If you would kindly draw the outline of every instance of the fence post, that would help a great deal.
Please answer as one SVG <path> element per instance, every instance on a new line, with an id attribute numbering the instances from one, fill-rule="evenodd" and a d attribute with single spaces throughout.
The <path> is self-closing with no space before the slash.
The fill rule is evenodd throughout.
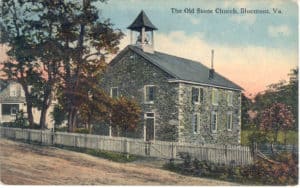
<path id="1" fill-rule="evenodd" d="M 258 143 L 254 142 L 253 154 L 253 158 L 255 162 L 257 158 L 257 144 Z"/>
<path id="2" fill-rule="evenodd" d="M 51 145 L 54 145 L 54 141 L 55 137 L 54 139 L 55 135 L 54 129 L 53 127 L 51 134 Z"/>
<path id="3" fill-rule="evenodd" d="M 112 137 L 112 127 L 110 123 L 109 128 L 109 137 Z"/>
<path id="4" fill-rule="evenodd" d="M 128 160 L 129 158 L 129 154 L 130 150 L 129 146 L 130 148 L 130 143 L 126 140 L 128 139 L 125 139 L 124 146 L 126 157 Z"/>
<path id="5" fill-rule="evenodd" d="M 227 158 L 228 160 L 227 154 L 228 156 L 228 147 L 229 146 L 225 145 L 225 165 L 228 161 Z"/>
<path id="6" fill-rule="evenodd" d="M 172 141 L 171 150 L 171 160 L 174 160 L 176 157 L 176 144 L 175 146 L 173 142 Z"/>
<path id="7" fill-rule="evenodd" d="M 150 155 L 150 143 L 151 142 L 147 141 L 145 143 L 145 155 Z"/>

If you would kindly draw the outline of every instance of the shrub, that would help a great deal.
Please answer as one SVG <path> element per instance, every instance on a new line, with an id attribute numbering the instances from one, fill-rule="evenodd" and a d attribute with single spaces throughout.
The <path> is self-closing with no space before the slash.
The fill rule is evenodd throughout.
<path id="1" fill-rule="evenodd" d="M 164 166 L 167 169 L 184 174 L 202 177 L 207 177 L 236 182 L 241 182 L 245 184 L 274 185 L 294 185 L 298 183 L 298 156 L 294 154 L 290 153 L 283 153 L 279 155 L 274 158 L 275 162 L 271 163 L 270 161 L 262 160 L 257 160 L 254 164 L 246 166 L 235 166 L 234 161 L 229 165 L 218 165 L 211 162 L 205 161 L 200 161 L 197 159 L 192 160 L 191 157 L 188 153 L 181 153 L 179 154 L 182 159 L 182 163 L 177 164 L 173 163 L 169 163 Z"/>
<path id="2" fill-rule="evenodd" d="M 297 156 L 290 153 L 283 153 L 279 155 L 276 158 L 282 160 L 272 163 L 268 161 L 262 160 L 257 160 L 254 164 L 243 169 L 242 174 L 243 172 L 243 176 L 247 177 L 248 179 L 252 179 L 268 185 L 294 185 L 298 183 L 298 163 Z"/>
<path id="3" fill-rule="evenodd" d="M 192 159 L 189 153 L 184 152 L 180 152 L 179 155 L 182 160 L 183 158 L 183 164 L 182 169 L 183 167 L 183 172 L 185 172 L 190 173 L 192 169 Z"/>
<path id="4" fill-rule="evenodd" d="M 76 128 L 74 132 L 76 133 L 89 134 L 89 130 L 85 128 Z"/>
<path id="5" fill-rule="evenodd" d="M 66 125 L 65 127 L 61 127 L 55 128 L 55 131 L 60 132 L 67 132 L 68 131 L 68 127 Z"/>

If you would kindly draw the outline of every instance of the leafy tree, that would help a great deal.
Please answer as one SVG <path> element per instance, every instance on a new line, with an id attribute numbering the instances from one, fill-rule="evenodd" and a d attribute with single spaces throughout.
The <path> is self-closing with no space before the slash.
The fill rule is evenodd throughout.
<path id="1" fill-rule="evenodd" d="M 45 121 L 47 110 L 51 104 L 53 92 L 58 92 L 62 93 L 63 102 L 61 103 L 68 116 L 68 123 L 69 131 L 73 132 L 76 125 L 76 120 L 80 107 L 88 98 L 83 96 L 89 95 L 91 91 L 84 86 L 84 83 L 100 76 L 105 67 L 107 55 L 116 53 L 118 50 L 119 41 L 124 34 L 119 30 L 113 29 L 109 19 L 105 19 L 101 17 L 95 5 L 98 1 L 94 0 L 66 1 L 39 0 L 37 1 L 25 0 L 21 1 L 15 0 L 4 0 L 1 6 L 2 11 L 1 16 L 3 20 L 1 23 L 1 42 L 6 44 L 11 48 L 8 54 L 12 61 L 4 63 L 5 71 L 8 77 L 17 80 L 22 86 L 25 92 L 29 121 L 33 124 L 33 119 L 31 109 L 33 105 L 37 107 L 41 110 L 41 115 L 40 124 L 45 128 Z M 100 0 L 101 3 L 106 1 Z"/>
<path id="2" fill-rule="evenodd" d="M 252 101 L 243 94 L 242 93 L 241 106 L 241 111 L 242 117 L 241 121 L 242 123 L 242 127 L 243 129 L 247 128 L 247 124 L 248 126 L 250 122 L 250 117 L 248 113 L 252 105 Z"/>
<path id="3" fill-rule="evenodd" d="M 64 111 L 63 110 L 62 106 L 58 104 L 57 103 L 54 107 L 52 112 L 51 113 L 52 118 L 54 122 L 54 126 L 57 127 L 58 127 L 66 120 L 66 116 Z"/>
<path id="4" fill-rule="evenodd" d="M 69 131 L 73 132 L 76 126 L 78 114 L 82 104 L 84 104 L 89 100 L 88 96 L 94 91 L 89 89 L 84 85 L 87 83 L 92 83 L 96 84 L 98 82 L 91 82 L 94 78 L 99 78 L 105 67 L 106 63 L 106 57 L 111 54 L 115 54 L 118 50 L 119 40 L 122 38 L 123 34 L 120 30 L 114 29 L 109 19 L 104 19 L 100 16 L 99 11 L 95 5 L 97 1 L 89 0 L 83 0 L 79 1 L 59 1 L 62 7 L 63 7 L 59 22 L 60 26 L 58 29 L 61 45 L 62 43 L 63 65 L 61 71 L 62 82 L 60 84 L 59 88 L 62 92 L 62 103 L 68 116 L 68 123 Z"/>
<path id="5" fill-rule="evenodd" d="M 254 101 L 255 101 L 252 106 L 251 109 L 255 111 L 259 114 L 263 112 L 264 109 L 270 106 L 275 103 L 282 103 L 290 107 L 291 112 L 292 112 L 294 117 L 296 117 L 296 121 L 294 123 L 293 129 L 297 129 L 298 121 L 298 67 L 293 69 L 292 69 L 290 74 L 289 75 L 289 82 L 283 80 L 277 83 L 269 85 L 267 90 L 263 93 L 260 93 L 255 96 Z"/>
<path id="6" fill-rule="evenodd" d="M 88 88 L 87 90 L 91 92 L 86 93 L 86 97 L 82 99 L 86 102 L 82 104 L 81 104 L 79 108 L 79 112 L 78 119 L 79 123 L 85 125 L 90 134 L 92 131 L 92 125 L 97 123 L 100 122 L 108 122 L 109 120 L 112 107 L 113 103 L 112 102 L 112 98 L 97 85 L 93 84 L 86 84 L 84 85 Z"/>
<path id="7" fill-rule="evenodd" d="M 121 131 L 125 133 L 127 137 L 127 131 L 135 129 L 140 119 L 141 110 L 137 103 L 134 101 L 127 99 L 124 97 L 120 97 L 114 101 L 112 109 L 111 120 L 112 125 L 118 130 L 118 135 Z"/>
<path id="8" fill-rule="evenodd" d="M 272 132 L 272 141 L 273 143 L 277 143 L 278 134 L 280 130 L 286 131 L 292 128 L 294 122 L 294 118 L 293 115 L 289 109 L 285 104 L 281 103 L 274 103 L 274 104 L 264 110 L 261 117 L 261 122 L 260 126 L 261 130 L 269 132 Z"/>
<path id="9" fill-rule="evenodd" d="M 32 126 L 34 125 L 32 112 L 33 102 L 35 100 L 30 91 L 30 88 L 33 82 L 39 78 L 40 74 L 37 70 L 38 65 L 35 62 L 34 52 L 35 50 L 32 45 L 34 42 L 31 37 L 31 29 L 27 22 L 27 18 L 30 17 L 30 14 L 27 9 L 35 3 L 32 2 L 25 3 L 24 1 L 6 0 L 1 1 L 0 22 L 0 43 L 8 46 L 9 48 L 7 55 L 9 56 L 9 60 L 2 62 L 1 61 L 2 71 L 7 79 L 14 80 L 21 84 L 23 90 L 25 94 L 27 111 L 29 124 Z"/>

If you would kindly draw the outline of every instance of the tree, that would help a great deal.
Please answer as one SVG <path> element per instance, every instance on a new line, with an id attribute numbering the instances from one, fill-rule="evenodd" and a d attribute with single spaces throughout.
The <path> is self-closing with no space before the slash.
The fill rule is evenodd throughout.
<path id="1" fill-rule="evenodd" d="M 97 85 L 93 84 L 93 82 L 90 83 L 92 84 L 85 84 L 86 88 L 88 88 L 88 92 L 85 98 L 82 98 L 85 102 L 81 104 L 78 111 L 79 111 L 78 120 L 81 124 L 86 125 L 87 130 L 88 129 L 89 133 L 92 133 L 92 125 L 97 123 L 100 122 L 107 122 L 109 121 L 113 103 L 112 98 Z"/>
<path id="2" fill-rule="evenodd" d="M 31 93 L 30 88 L 33 82 L 39 78 L 40 74 L 37 70 L 38 65 L 35 62 L 34 52 L 35 50 L 32 45 L 34 41 L 32 40 L 31 35 L 31 29 L 26 20 L 30 15 L 28 11 L 28 7 L 34 4 L 33 2 L 27 3 L 23 1 L 8 0 L 4 0 L 1 2 L 0 25 L 0 43 L 8 46 L 9 48 L 7 55 L 9 56 L 9 60 L 1 62 L 2 70 L 7 79 L 14 80 L 21 84 L 23 90 L 25 94 L 28 119 L 30 126 L 34 126 L 32 110 L 34 98 Z"/>
<path id="3" fill-rule="evenodd" d="M 252 103 L 253 102 L 242 93 L 241 104 L 241 111 L 242 117 L 241 121 L 242 123 L 242 127 L 243 129 L 247 128 L 247 124 L 248 126 L 250 122 L 250 117 L 248 113 L 251 107 Z"/>
<path id="4" fill-rule="evenodd" d="M 118 130 L 118 136 L 121 131 L 124 132 L 127 137 L 127 131 L 135 129 L 140 119 L 141 112 L 140 108 L 136 102 L 125 98 L 126 97 L 121 97 L 119 98 L 114 100 L 113 106 L 112 108 L 111 121 L 112 125 Z"/>
<path id="5" fill-rule="evenodd" d="M 107 55 L 114 54 L 118 51 L 119 42 L 123 35 L 121 31 L 117 29 L 113 29 L 109 19 L 104 19 L 99 17 L 99 12 L 94 3 L 98 1 L 88 0 L 83 0 L 79 1 L 59 1 L 63 8 L 60 20 L 61 25 L 58 30 L 61 44 L 63 44 L 62 50 L 63 54 L 63 66 L 61 70 L 62 80 L 59 87 L 62 91 L 63 105 L 68 117 L 68 127 L 70 132 L 73 132 L 77 123 L 77 119 L 80 107 L 88 100 L 88 96 L 95 90 L 90 90 L 84 86 L 87 83 L 92 83 L 91 80 L 99 77 L 105 68 Z M 94 82 L 95 85 L 98 82 Z"/>
<path id="6" fill-rule="evenodd" d="M 52 120 L 53 118 L 55 128 L 58 127 L 63 124 L 63 123 L 66 119 L 65 112 L 63 110 L 62 106 L 58 104 L 57 103 L 54 107 L 52 113 L 51 111 Z"/>
<path id="7" fill-rule="evenodd" d="M 290 75 L 289 73 L 289 77 L 290 77 L 288 82 L 283 80 L 277 83 L 269 85 L 267 90 L 264 93 L 260 93 L 255 96 L 253 105 L 252 105 L 251 109 L 255 111 L 260 115 L 262 113 L 264 109 L 269 107 L 270 106 L 275 103 L 282 103 L 290 107 L 291 112 L 292 112 L 294 117 L 296 117 L 296 122 L 295 120 L 294 125 L 298 125 L 298 71 L 298 67 L 292 69 Z M 297 126 L 293 126 L 294 129 L 297 129 Z"/>
<path id="8" fill-rule="evenodd" d="M 26 97 L 29 120 L 33 125 L 32 109 L 33 105 L 39 108 L 41 112 L 40 125 L 45 129 L 45 122 L 46 114 L 52 100 L 52 94 L 55 92 L 61 92 L 64 100 L 62 104 L 68 116 L 68 123 L 69 131 L 73 132 L 80 107 L 88 98 L 83 96 L 89 95 L 91 91 L 84 86 L 84 83 L 100 76 L 104 69 L 106 64 L 105 60 L 108 55 L 116 53 L 118 50 L 119 41 L 124 34 L 118 29 L 113 29 L 109 19 L 103 19 L 100 15 L 95 4 L 96 0 L 67 1 L 59 0 L 55 1 L 49 0 L 40 0 L 36 1 L 26 0 L 4 0 L 1 6 L 2 12 L 0 17 L 4 19 L 1 23 L 1 43 L 5 43 L 11 48 L 8 54 L 12 61 L 4 63 L 5 71 L 9 78 L 17 80 L 22 86 Z M 100 0 L 102 3 L 106 0 Z"/>
<path id="9" fill-rule="evenodd" d="M 289 109 L 285 104 L 281 103 L 274 103 L 274 104 L 264 110 L 261 117 L 261 122 L 260 126 L 261 130 L 269 132 L 271 132 L 273 136 L 272 137 L 272 143 L 277 143 L 278 135 L 279 131 L 281 130 L 286 131 L 292 128 L 292 127 L 294 123 L 294 119 L 293 115 Z"/>

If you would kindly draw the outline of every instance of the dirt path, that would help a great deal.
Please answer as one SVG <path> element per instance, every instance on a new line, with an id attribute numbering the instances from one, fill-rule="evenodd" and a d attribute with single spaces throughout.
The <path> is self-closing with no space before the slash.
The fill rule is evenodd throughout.
<path id="1" fill-rule="evenodd" d="M 0 139 L 0 162 L 1 182 L 5 184 L 13 184 L 26 185 L 30 184 L 39 185 L 97 185 L 235 185 L 231 183 L 200 178 L 189 177 L 180 175 L 164 170 L 137 163 L 126 164 L 113 162 L 103 159 L 76 152 L 68 151 L 52 147 L 25 144 L 4 139 Z"/>

